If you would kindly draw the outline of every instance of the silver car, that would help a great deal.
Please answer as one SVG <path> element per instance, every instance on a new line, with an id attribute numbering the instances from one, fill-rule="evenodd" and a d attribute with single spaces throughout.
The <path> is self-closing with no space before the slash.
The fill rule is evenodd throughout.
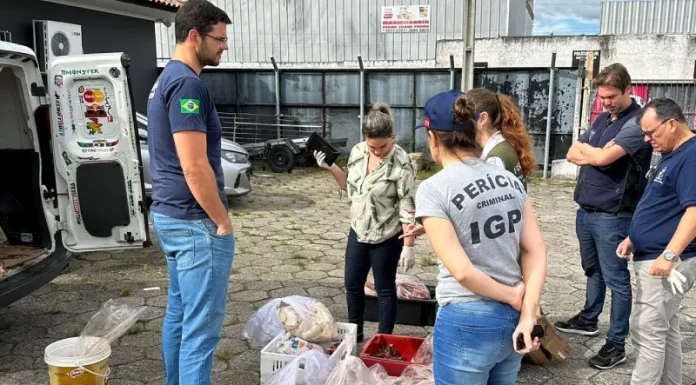
<path id="1" fill-rule="evenodd" d="M 251 191 L 250 177 L 252 168 L 249 159 L 248 153 L 243 147 L 232 141 L 222 138 L 222 166 L 224 177 L 225 187 L 225 191 L 228 197 L 238 197 L 246 195 Z M 148 135 L 147 130 L 147 117 L 137 112 L 137 119 L 143 168 L 145 187 L 147 196 L 151 198 L 152 186 L 152 181 L 150 173 L 150 160 L 147 142 Z"/>

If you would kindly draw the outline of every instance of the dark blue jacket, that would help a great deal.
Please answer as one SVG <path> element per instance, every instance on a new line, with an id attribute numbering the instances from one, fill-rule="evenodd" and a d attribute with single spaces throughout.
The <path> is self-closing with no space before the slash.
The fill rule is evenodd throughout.
<path id="1" fill-rule="evenodd" d="M 581 167 L 574 195 L 576 203 L 588 211 L 612 214 L 632 215 L 645 188 L 645 176 L 650 164 L 650 157 L 646 156 L 647 150 L 637 154 L 624 156 L 607 166 L 601 167 L 589 165 Z M 610 141 L 626 126 L 635 125 L 635 118 L 640 108 L 638 104 L 634 102 L 627 109 L 620 113 L 616 120 L 612 122 L 610 112 L 603 112 L 593 123 L 589 140 L 589 144 L 594 147 L 602 148 Z"/>

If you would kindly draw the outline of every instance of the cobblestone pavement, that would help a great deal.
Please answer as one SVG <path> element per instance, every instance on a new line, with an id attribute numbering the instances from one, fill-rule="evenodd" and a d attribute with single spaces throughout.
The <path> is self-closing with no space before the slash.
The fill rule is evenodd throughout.
<path id="1" fill-rule="evenodd" d="M 238 241 L 237 250 L 229 292 L 229 304 L 220 346 L 215 358 L 213 384 L 248 385 L 259 383 L 259 345 L 242 339 L 242 331 L 245 323 L 253 312 L 271 298 L 295 294 L 315 297 L 327 305 L 339 321 L 347 318 L 343 284 L 343 258 L 348 229 L 348 199 L 340 195 L 329 174 L 316 170 L 306 171 L 300 170 L 287 175 L 257 173 L 253 179 L 254 193 L 230 203 Z M 157 246 L 144 250 L 115 253 L 94 253 L 75 256 L 67 272 L 34 294 L 0 311 L 0 385 L 48 384 L 47 368 L 43 360 L 43 348 L 58 339 L 77 336 L 103 301 L 113 298 L 138 306 L 147 305 L 149 309 L 144 319 L 113 345 L 113 353 L 109 360 L 112 370 L 110 385 L 163 384 L 160 344 L 160 332 L 166 304 L 167 276 L 165 262 Z M 575 315 L 584 302 L 584 276 L 579 263 L 578 248 L 574 233 L 574 204 L 572 198 L 572 185 L 560 182 L 535 182 L 529 188 L 545 238 L 550 248 L 550 270 L 542 301 L 544 310 L 552 322 Z M 600 322 L 600 338 L 568 337 L 573 347 L 573 357 L 565 363 L 542 366 L 524 365 L 519 376 L 519 384 L 628 384 L 634 361 L 633 349 L 628 345 L 629 361 L 625 364 L 605 372 L 589 367 L 585 360 L 601 347 L 608 325 L 608 302 Z M 685 383 L 690 384 L 696 376 L 696 302 L 691 295 L 684 302 L 682 319 Z M 417 243 L 417 263 L 413 273 L 427 283 L 434 283 L 436 276 L 433 254 L 424 238 Z M 397 325 L 395 334 L 426 336 L 430 329 Z M 368 323 L 365 328 L 369 336 L 376 331 L 376 324 Z M 142 291 L 159 285 L 160 291 Z"/>

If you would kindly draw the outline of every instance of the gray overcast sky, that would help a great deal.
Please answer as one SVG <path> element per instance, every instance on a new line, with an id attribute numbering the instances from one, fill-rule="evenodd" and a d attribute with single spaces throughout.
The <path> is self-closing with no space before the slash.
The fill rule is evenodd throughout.
<path id="1" fill-rule="evenodd" d="M 599 30 L 600 8 L 601 0 L 534 0 L 534 7 L 535 16 L 534 29 L 534 35 L 547 35 L 552 32 L 555 35 L 584 34 L 596 34 Z"/>

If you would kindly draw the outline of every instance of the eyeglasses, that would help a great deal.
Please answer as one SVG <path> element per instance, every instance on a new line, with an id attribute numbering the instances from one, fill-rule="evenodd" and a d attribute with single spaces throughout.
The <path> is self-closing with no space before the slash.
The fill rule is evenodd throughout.
<path id="1" fill-rule="evenodd" d="M 228 40 L 228 38 L 226 37 L 218 37 L 207 34 L 201 34 L 201 36 L 209 37 L 213 39 L 218 41 L 221 44 L 227 44 Z"/>
<path id="2" fill-rule="evenodd" d="M 652 137 L 657 129 L 658 129 L 663 125 L 669 121 L 673 119 L 669 118 L 664 120 L 659 124 L 652 129 L 647 131 L 641 131 L 641 135 L 645 137 L 652 138 Z"/>

